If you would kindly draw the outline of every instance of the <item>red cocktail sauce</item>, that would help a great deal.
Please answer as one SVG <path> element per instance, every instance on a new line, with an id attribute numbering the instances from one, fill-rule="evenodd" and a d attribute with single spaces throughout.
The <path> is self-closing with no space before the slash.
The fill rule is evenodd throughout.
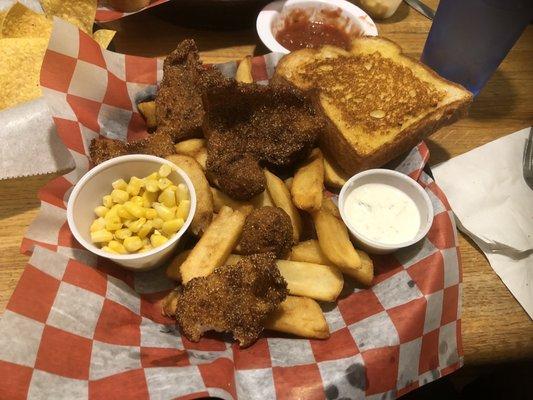
<path id="1" fill-rule="evenodd" d="M 360 32 L 355 35 L 353 31 L 348 34 L 339 19 L 340 15 L 340 10 L 330 11 L 322 10 L 322 21 L 314 21 L 310 20 L 308 15 L 302 10 L 293 10 L 291 14 L 284 19 L 284 23 L 280 30 L 276 33 L 276 39 L 282 46 L 291 51 L 306 48 L 317 48 L 323 45 L 333 45 L 344 49 L 349 50 L 351 41 L 355 36 L 359 36 Z"/>

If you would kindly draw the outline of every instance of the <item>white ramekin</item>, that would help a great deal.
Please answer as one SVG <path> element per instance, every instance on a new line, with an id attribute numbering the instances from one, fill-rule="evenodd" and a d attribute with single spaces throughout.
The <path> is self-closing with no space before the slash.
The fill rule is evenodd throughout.
<path id="1" fill-rule="evenodd" d="M 196 208 L 196 194 L 190 178 L 179 168 L 173 163 L 165 159 L 149 155 L 136 154 L 122 156 L 103 162 L 86 173 L 75 185 L 69 197 L 67 208 L 67 220 L 71 231 L 78 242 L 85 248 L 98 256 L 107 258 L 124 267 L 134 270 L 147 270 L 155 268 L 171 256 L 179 241 L 190 225 Z M 189 190 L 191 203 L 189 214 L 181 229 L 164 244 L 145 253 L 121 255 L 111 254 L 102 250 L 93 244 L 90 239 L 90 225 L 95 220 L 94 208 L 101 204 L 103 195 L 110 194 L 112 181 L 122 178 L 128 181 L 133 175 L 141 178 L 159 170 L 161 164 L 168 164 L 173 168 L 169 178 L 175 184 L 184 183 Z"/>
<path id="2" fill-rule="evenodd" d="M 342 16 L 350 20 L 364 36 L 377 36 L 378 32 L 375 24 L 368 14 L 354 4 L 344 0 L 286 0 L 273 2 L 265 6 L 259 14 L 256 23 L 256 28 L 259 36 L 264 45 L 273 52 L 288 54 L 290 51 L 281 45 L 275 38 L 275 29 L 283 12 L 292 9 L 307 9 L 309 8 L 320 9 L 324 8 L 333 10 L 340 9 Z"/>
<path id="3" fill-rule="evenodd" d="M 393 170 L 383 169 L 372 169 L 357 174 L 352 177 L 344 184 L 339 195 L 339 211 L 344 222 L 358 244 L 370 253 L 377 254 L 386 254 L 413 245 L 425 237 L 432 225 L 434 215 L 432 203 L 426 191 L 414 180 L 407 175 Z M 345 209 L 346 197 L 356 188 L 369 183 L 380 183 L 392 186 L 400 190 L 413 200 L 420 214 L 420 225 L 417 235 L 410 240 L 401 243 L 393 244 L 383 243 L 372 239 L 359 232 L 346 216 Z"/>

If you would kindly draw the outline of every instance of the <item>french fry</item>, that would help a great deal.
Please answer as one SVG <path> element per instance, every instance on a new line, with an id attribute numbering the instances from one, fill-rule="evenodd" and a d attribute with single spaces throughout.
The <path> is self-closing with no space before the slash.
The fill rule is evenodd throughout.
<path id="1" fill-rule="evenodd" d="M 146 122 L 147 128 L 150 130 L 155 129 L 157 126 L 156 116 L 155 109 L 155 101 L 148 101 L 137 104 L 137 107 L 139 111 L 144 118 Z"/>
<path id="2" fill-rule="evenodd" d="M 283 260 L 276 260 L 277 266 L 281 274 L 287 282 L 289 293 L 293 295 L 308 297 L 316 300 L 334 302 L 342 290 L 344 282 L 341 272 L 335 267 L 324 265 L 303 262 Z"/>
<path id="3" fill-rule="evenodd" d="M 291 187 L 291 194 L 294 205 L 300 209 L 311 212 L 320 210 L 322 203 L 322 195 L 324 184 L 324 166 L 322 154 L 319 149 L 314 149 L 305 164 L 298 168 L 295 174 Z"/>
<path id="4" fill-rule="evenodd" d="M 177 154 L 187 155 L 188 156 L 194 158 L 200 151 L 206 147 L 206 143 L 205 139 L 189 139 L 177 143 L 174 145 Z"/>
<path id="5" fill-rule="evenodd" d="M 180 269 L 183 285 L 195 277 L 208 276 L 216 267 L 222 265 L 231 253 L 240 237 L 246 219 L 245 215 L 238 211 L 227 207 L 223 207 L 206 230 L 198 242 L 189 254 L 185 261 L 181 264 Z"/>
<path id="6" fill-rule="evenodd" d="M 295 261 L 299 261 L 317 264 L 327 265 L 331 263 L 324 254 L 320 248 L 318 241 L 315 239 L 305 241 L 301 242 L 294 246 L 293 246 L 288 259 Z"/>
<path id="7" fill-rule="evenodd" d="M 208 154 L 207 149 L 206 147 L 202 147 L 195 156 L 196 161 L 200 164 L 204 171 L 206 170 L 207 158 Z"/>
<path id="8" fill-rule="evenodd" d="M 344 273 L 354 278 L 361 283 L 366 286 L 370 285 L 373 278 L 373 270 L 366 265 L 364 270 L 359 256 L 352 244 L 346 227 L 341 221 L 331 214 L 322 210 L 317 212 L 313 213 L 313 217 L 320 247 L 325 256 Z"/>
<path id="9" fill-rule="evenodd" d="M 324 211 L 328 212 L 341 220 L 341 216 L 339 210 L 337 206 L 333 201 L 332 198 L 326 195 L 325 190 L 323 193 L 322 205 L 321 209 Z"/>
<path id="10" fill-rule="evenodd" d="M 265 328 L 280 332 L 292 334 L 305 338 L 326 339 L 330 336 L 329 328 L 319 305 L 315 300 L 303 297 L 289 296 L 280 304 L 277 310 L 270 314 L 265 322 Z"/>
<path id="11" fill-rule="evenodd" d="M 326 186 L 336 189 L 340 189 L 346 182 L 349 178 L 335 163 L 331 161 L 326 157 L 323 158 L 324 164 L 324 179 Z"/>
<path id="12" fill-rule="evenodd" d="M 230 254 L 228 258 L 226 260 L 224 264 L 225 265 L 235 265 L 243 256 L 236 254 Z"/>
<path id="13" fill-rule="evenodd" d="M 372 277 L 373 275 L 374 266 L 373 268 L 373 262 L 369 255 L 365 252 L 361 250 L 357 249 L 355 250 L 358 254 L 361 261 L 361 269 L 364 271 L 371 271 Z"/>
<path id="14" fill-rule="evenodd" d="M 255 208 L 259 208 L 267 206 L 274 206 L 273 200 L 272 199 L 268 191 L 269 190 L 264 190 L 263 192 L 257 195 L 253 198 L 252 197 L 251 202 Z"/>
<path id="15" fill-rule="evenodd" d="M 176 313 L 177 305 L 177 299 L 178 293 L 176 290 L 172 290 L 163 300 L 162 305 L 162 315 L 171 318 L 175 317 Z"/>
<path id="16" fill-rule="evenodd" d="M 196 210 L 191 225 L 191 230 L 194 235 L 201 235 L 208 227 L 213 217 L 213 211 L 214 207 L 213 202 L 213 198 L 209 183 L 201 167 L 195 159 L 188 156 L 176 154 L 167 156 L 166 159 L 174 163 L 186 173 L 192 181 L 196 195 Z"/>
<path id="17" fill-rule="evenodd" d="M 293 239 L 294 243 L 298 242 L 302 229 L 302 224 L 301 217 L 298 210 L 292 202 L 291 195 L 284 182 L 274 174 L 267 170 L 265 170 L 265 177 L 268 191 L 275 205 L 276 206 L 281 208 L 289 215 L 293 229 Z"/>
<path id="18" fill-rule="evenodd" d="M 342 274 L 337 268 L 332 266 L 314 263 L 296 261 L 282 260 L 279 259 L 275 261 L 278 269 L 287 283 L 289 292 L 291 295 L 308 297 L 316 300 L 329 302 L 335 301 L 342 290 L 344 282 Z M 232 254 L 225 261 L 224 265 L 235 265 L 243 256 Z"/>
<path id="19" fill-rule="evenodd" d="M 294 182 L 294 177 L 290 177 L 286 179 L 285 180 L 284 182 L 286 186 L 289 191 L 290 192 L 292 188 L 293 180 Z"/>
<path id="20" fill-rule="evenodd" d="M 293 247 L 289 256 L 289 260 L 318 264 L 327 265 L 331 264 L 331 261 L 329 261 L 322 251 L 318 242 L 315 238 L 299 243 Z M 373 270 L 373 262 L 369 255 L 362 250 L 356 249 L 356 251 L 361 261 L 361 270 Z"/>
<path id="21" fill-rule="evenodd" d="M 248 83 L 253 83 L 251 58 L 250 56 L 246 56 L 239 64 L 236 73 L 235 78 L 237 82 Z"/>
<path id="22" fill-rule="evenodd" d="M 171 262 L 168 266 L 166 270 L 166 276 L 170 279 L 180 282 L 181 280 L 180 270 L 180 266 L 185 260 L 188 256 L 191 250 L 186 250 L 179 253 Z"/>
<path id="23" fill-rule="evenodd" d="M 253 210 L 254 206 L 248 202 L 241 201 L 235 200 L 228 196 L 224 193 L 216 188 L 211 187 L 214 203 L 214 211 L 219 212 L 222 207 L 227 206 L 235 210 L 241 211 L 246 217 Z"/>

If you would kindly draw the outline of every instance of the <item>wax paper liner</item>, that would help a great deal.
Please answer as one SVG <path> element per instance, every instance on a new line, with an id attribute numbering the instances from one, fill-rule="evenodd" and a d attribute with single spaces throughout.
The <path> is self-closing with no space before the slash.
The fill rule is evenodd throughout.
<path id="1" fill-rule="evenodd" d="M 446 198 L 430 177 L 421 170 L 430 155 L 424 143 L 419 144 L 397 168 L 415 178 L 429 194 L 435 211 L 434 223 L 427 237 L 416 245 L 392 255 L 374 257 L 376 276 L 371 289 L 355 289 L 347 278 L 344 292 L 337 304 L 322 304 L 331 333 L 329 340 L 307 340 L 269 332 L 249 348 L 241 350 L 226 336 L 213 334 L 194 344 L 181 336 L 172 322 L 160 315 L 160 301 L 172 286 L 161 269 L 143 273 L 125 271 L 84 251 L 71 235 L 65 217 L 66 202 L 72 186 L 88 169 L 87 150 L 91 139 L 100 135 L 131 140 L 146 136 L 145 125 L 136 108 L 136 100 L 154 93 L 157 81 L 161 78 L 161 63 L 157 60 L 117 54 L 101 49 L 92 39 L 67 23 L 57 20 L 43 65 L 41 83 L 60 136 L 71 152 L 76 163 L 76 170 L 51 182 L 40 191 L 41 212 L 29 228 L 22 244 L 22 251 L 33 254 L 8 304 L 0 325 L 0 398 L 124 398 L 147 399 L 195 398 L 208 395 L 228 399 L 320 399 L 360 399 L 395 398 L 457 369 L 463 362 L 460 329 L 461 270 L 453 216 Z M 253 59 L 253 76 L 256 81 L 267 81 L 280 55 L 271 54 Z M 235 62 L 219 66 L 225 74 L 235 73 Z"/>
<path id="2" fill-rule="evenodd" d="M 168 2 L 170 0 L 152 0 L 149 5 L 136 11 L 132 12 L 124 12 L 116 10 L 107 5 L 105 0 L 99 2 L 96 13 L 95 20 L 98 22 L 107 22 L 119 19 L 124 17 L 130 15 L 140 12 L 152 7 Z"/>

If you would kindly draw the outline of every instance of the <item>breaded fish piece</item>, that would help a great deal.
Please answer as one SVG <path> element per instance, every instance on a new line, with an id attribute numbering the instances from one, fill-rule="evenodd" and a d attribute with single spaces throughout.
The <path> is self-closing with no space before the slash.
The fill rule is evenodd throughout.
<path id="1" fill-rule="evenodd" d="M 194 40 L 188 39 L 181 42 L 173 52 L 165 58 L 163 70 L 163 78 L 160 84 L 155 101 L 156 109 L 157 132 L 169 134 L 175 142 L 195 137 L 202 137 L 202 124 L 204 113 L 201 98 L 200 78 L 205 74 L 213 76 L 209 79 L 216 81 L 223 78 L 217 68 L 204 66 L 199 59 L 198 51 Z"/>
<path id="2" fill-rule="evenodd" d="M 163 158 L 176 152 L 173 142 L 169 135 L 165 134 L 155 134 L 143 139 L 128 143 L 117 140 L 105 138 L 96 138 L 92 140 L 89 150 L 90 159 L 95 166 L 107 160 L 120 156 L 130 154 L 147 154 L 157 156 Z"/>
<path id="3" fill-rule="evenodd" d="M 216 182 L 222 191 L 237 200 L 248 200 L 265 189 L 265 179 L 261 169 L 262 165 L 281 167 L 287 167 L 306 157 L 314 145 L 323 126 L 322 118 L 318 116 L 309 100 L 298 90 L 291 87 L 275 86 L 265 86 L 257 84 L 243 84 L 231 79 L 215 80 L 205 77 L 202 84 L 204 93 L 202 97 L 205 113 L 203 127 L 208 149 L 207 171 L 211 179 Z"/>
<path id="4" fill-rule="evenodd" d="M 244 257 L 235 265 L 219 267 L 210 275 L 193 279 L 183 286 L 176 296 L 176 319 L 183 333 L 189 340 L 197 342 L 205 332 L 212 330 L 220 332 L 231 332 L 242 348 L 248 346 L 256 341 L 263 329 L 264 322 L 268 314 L 277 308 L 288 294 L 287 285 L 275 264 L 275 256 L 272 252 Z"/>

